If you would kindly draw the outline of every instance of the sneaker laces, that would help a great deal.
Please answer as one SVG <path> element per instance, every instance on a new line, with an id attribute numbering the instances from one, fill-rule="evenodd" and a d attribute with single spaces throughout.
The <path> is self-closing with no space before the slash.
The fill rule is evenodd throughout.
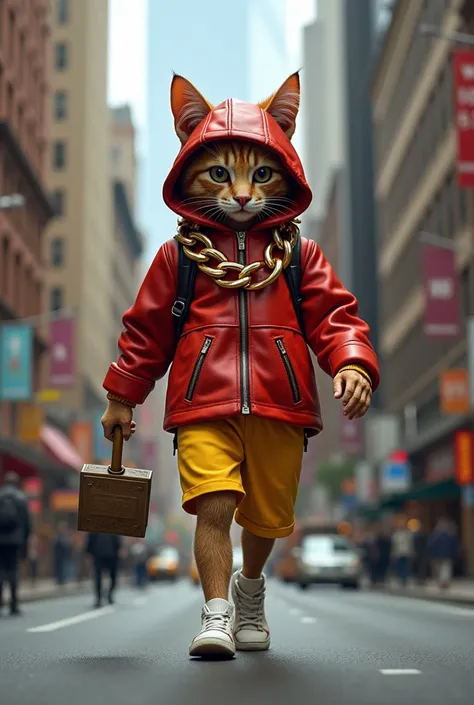
<path id="1" fill-rule="evenodd" d="M 238 618 L 238 622 L 235 626 L 236 631 L 243 629 L 249 629 L 261 631 L 263 626 L 265 587 L 265 584 L 254 593 L 246 593 L 239 585 L 237 580 L 235 587 L 238 599 L 238 609 L 237 614 Z"/>
<path id="2" fill-rule="evenodd" d="M 202 631 L 215 630 L 227 633 L 229 632 L 229 625 L 231 617 L 229 613 L 213 612 L 204 610 L 202 617 Z"/>

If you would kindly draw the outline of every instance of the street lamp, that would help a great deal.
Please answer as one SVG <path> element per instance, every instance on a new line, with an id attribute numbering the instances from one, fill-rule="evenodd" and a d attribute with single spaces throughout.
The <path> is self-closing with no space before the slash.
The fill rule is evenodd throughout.
<path id="1" fill-rule="evenodd" d="M 0 210 L 17 209 L 25 207 L 25 199 L 23 195 L 18 193 L 8 195 L 0 196 Z"/>

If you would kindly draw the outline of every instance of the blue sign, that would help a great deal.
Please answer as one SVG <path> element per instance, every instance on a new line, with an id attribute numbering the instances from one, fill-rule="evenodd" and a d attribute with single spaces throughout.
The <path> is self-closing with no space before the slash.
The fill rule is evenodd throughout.
<path id="1" fill-rule="evenodd" d="M 382 468 L 381 487 L 382 491 L 401 491 L 405 490 L 409 487 L 411 479 L 411 473 L 409 463 L 393 461 L 388 460 Z"/>
<path id="2" fill-rule="evenodd" d="M 32 398 L 33 366 L 33 332 L 31 326 L 21 325 L 7 325 L 0 327 L 0 399 L 7 401 L 28 401 Z"/>
<path id="3" fill-rule="evenodd" d="M 99 463 L 111 456 L 112 447 L 111 442 L 104 437 L 104 433 L 101 421 L 103 411 L 99 411 L 95 413 L 93 425 L 94 435 L 94 452 L 95 460 Z"/>

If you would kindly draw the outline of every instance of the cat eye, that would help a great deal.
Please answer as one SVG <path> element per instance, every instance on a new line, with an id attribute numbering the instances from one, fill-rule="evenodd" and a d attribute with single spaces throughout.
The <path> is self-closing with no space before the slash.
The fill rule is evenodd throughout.
<path id="1" fill-rule="evenodd" d="M 209 173 L 213 181 L 220 183 L 224 183 L 230 180 L 230 176 L 228 171 L 225 168 L 218 166 L 210 168 Z"/>
<path id="2" fill-rule="evenodd" d="M 269 167 L 261 167 L 256 170 L 253 177 L 253 180 L 258 183 L 264 183 L 268 182 L 271 178 L 273 173 L 272 169 Z"/>

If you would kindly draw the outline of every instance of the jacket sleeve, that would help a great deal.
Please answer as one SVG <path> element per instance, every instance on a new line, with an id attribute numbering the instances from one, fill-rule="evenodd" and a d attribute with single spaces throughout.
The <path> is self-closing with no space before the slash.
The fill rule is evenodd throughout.
<path id="1" fill-rule="evenodd" d="M 142 404 L 154 387 L 156 381 L 163 377 L 171 363 L 174 351 L 174 318 L 171 310 L 176 297 L 177 273 L 177 256 L 173 256 L 175 244 L 171 241 L 160 248 L 145 277 L 134 304 L 122 317 L 124 329 L 119 339 L 118 343 L 121 354 L 117 362 L 110 366 L 105 378 L 103 385 L 107 391 L 136 404 Z"/>
<path id="2" fill-rule="evenodd" d="M 353 364 L 363 367 L 370 376 L 374 391 L 379 383 L 379 371 L 377 357 L 369 339 L 369 327 L 358 315 L 358 304 L 356 298 L 344 288 L 318 245 L 314 241 L 306 240 L 306 253 L 303 257 L 301 291 L 303 316 L 307 341 L 317 358 L 320 366 L 326 373 L 333 377 L 346 365 Z"/>

